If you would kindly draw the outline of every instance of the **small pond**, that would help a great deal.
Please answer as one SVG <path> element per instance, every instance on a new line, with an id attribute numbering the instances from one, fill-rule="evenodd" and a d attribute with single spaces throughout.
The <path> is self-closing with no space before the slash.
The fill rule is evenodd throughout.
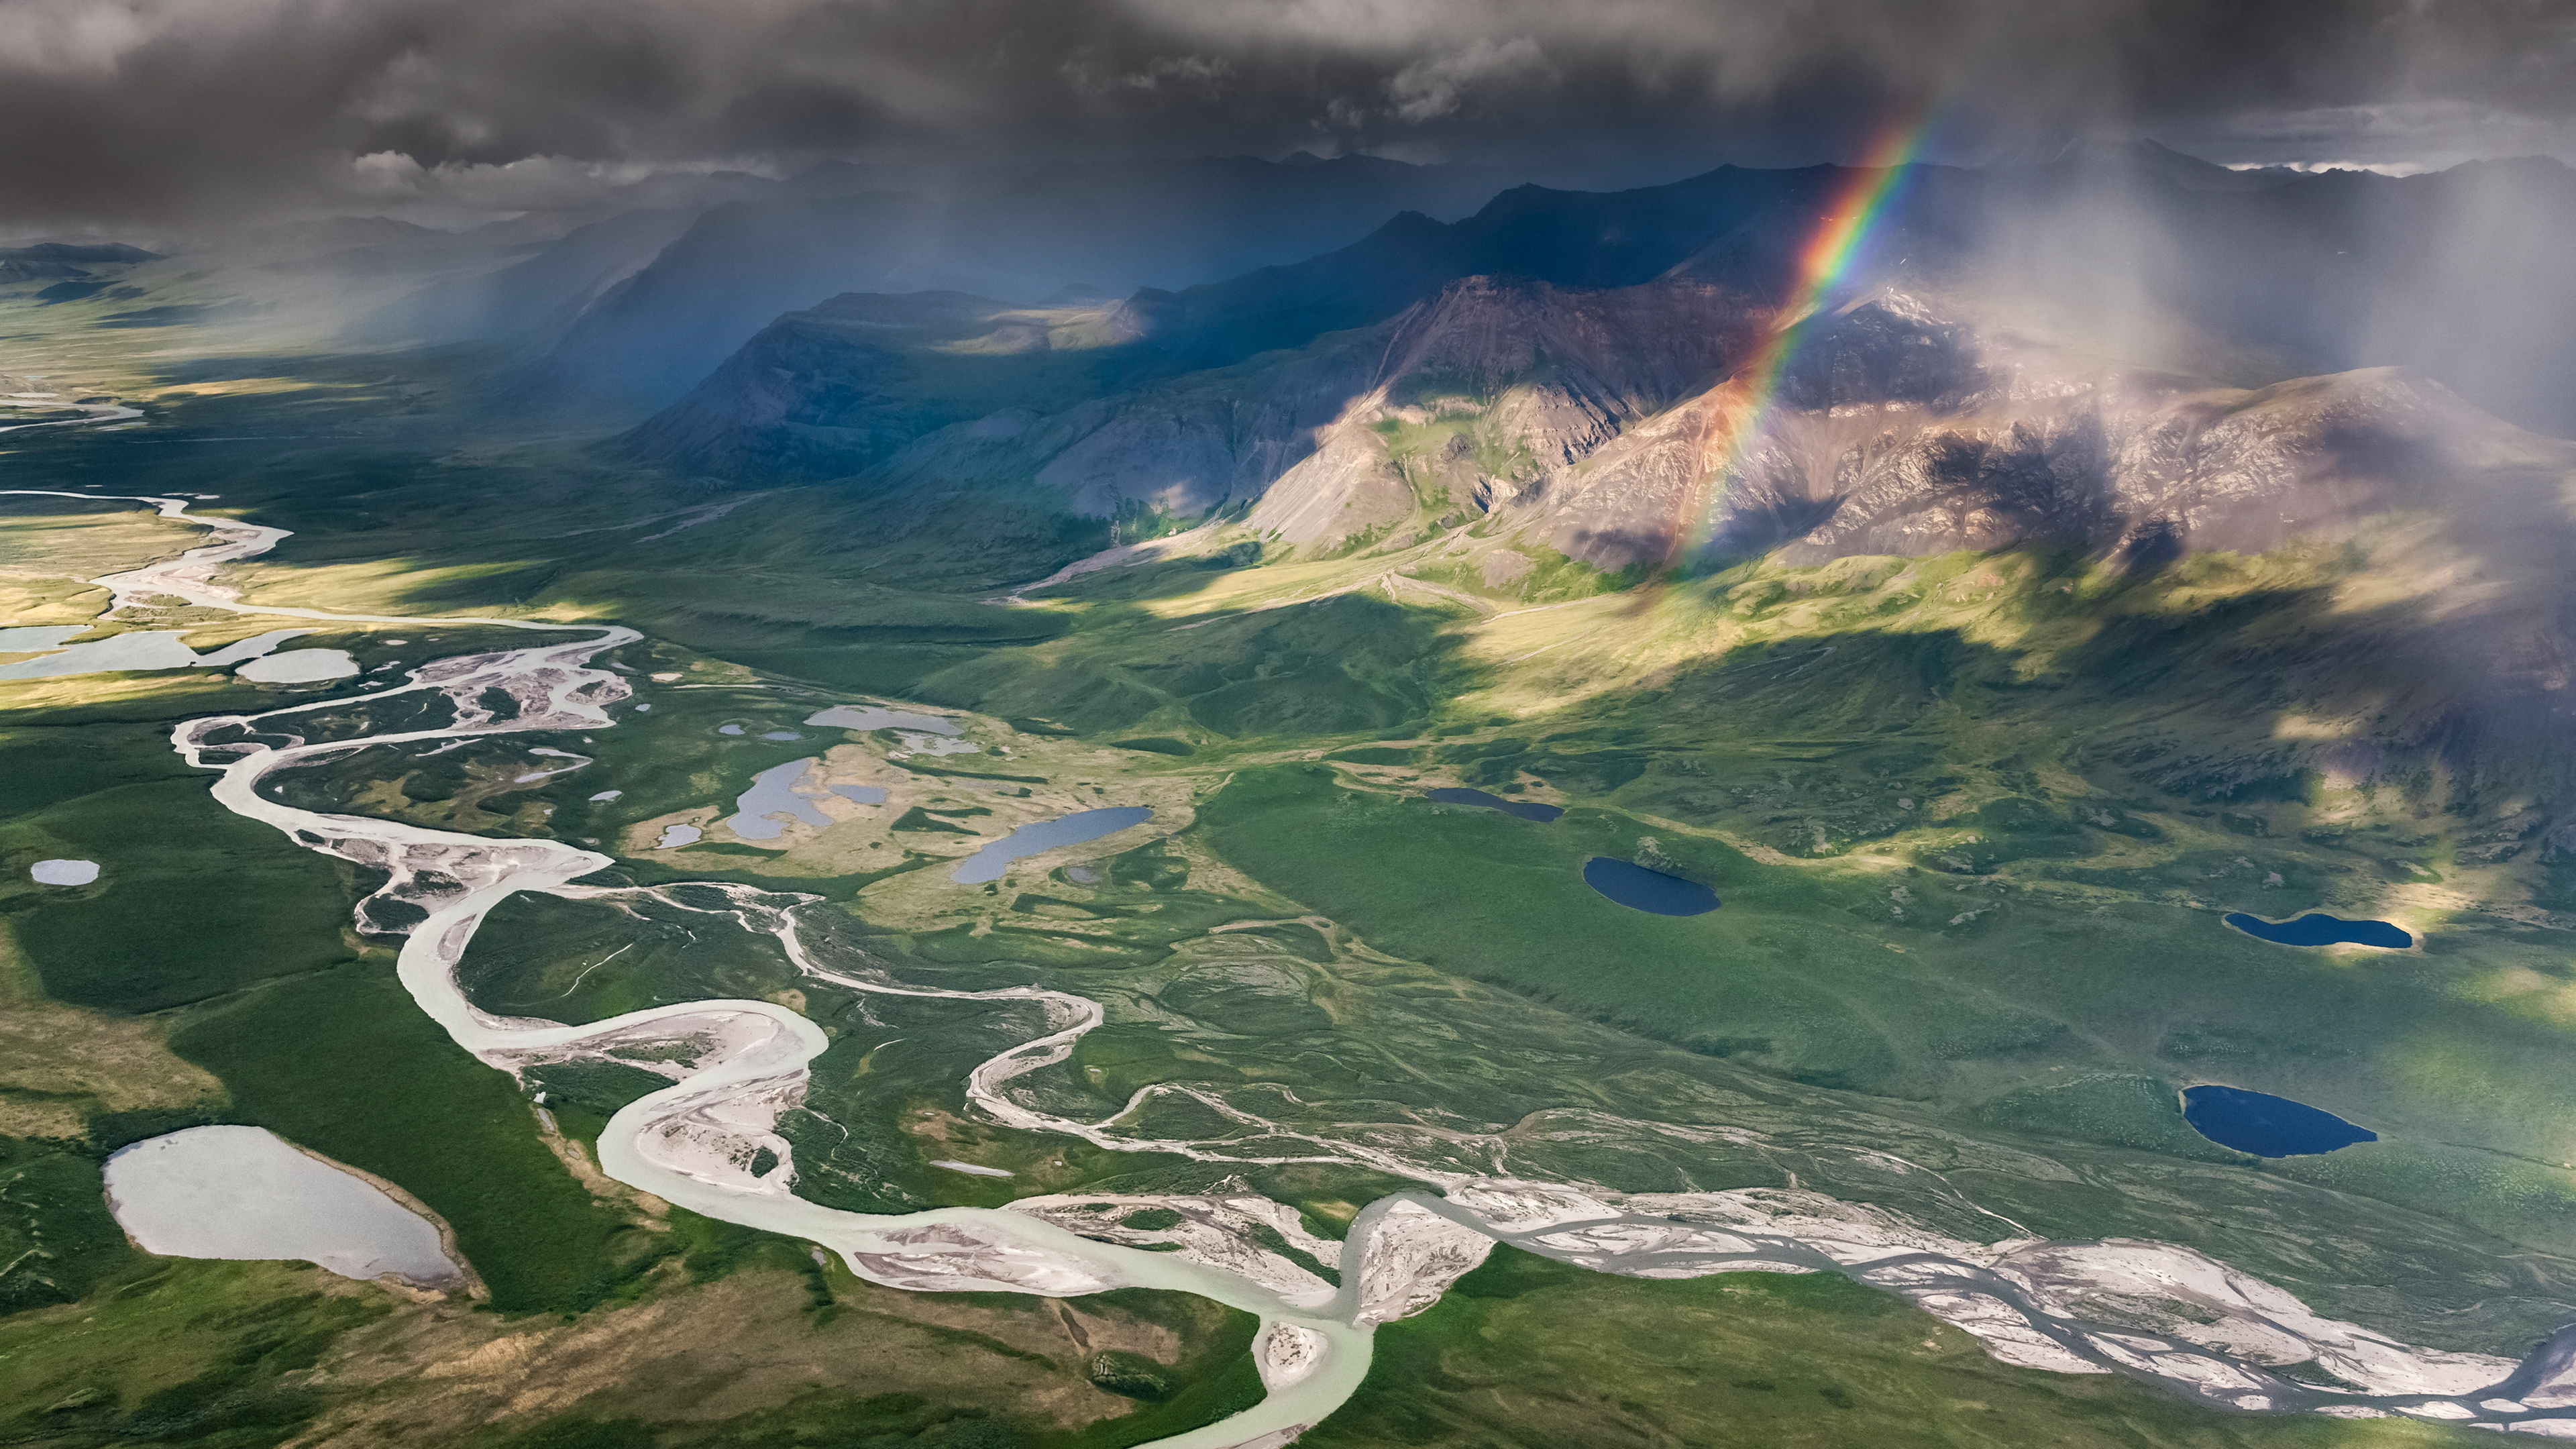
<path id="1" fill-rule="evenodd" d="M 1624 906 L 1660 915 L 1683 916 L 1703 914 L 1718 908 L 1721 903 L 1714 891 L 1702 884 L 1609 857 L 1595 856 L 1585 862 L 1582 878 L 1596 892 Z"/>
<path id="2" fill-rule="evenodd" d="M 1523 819 L 1542 822 L 1553 821 L 1565 813 L 1561 807 L 1538 802 L 1516 801 L 1471 788 L 1445 787 L 1428 791 L 1428 798 L 1441 803 L 1487 807 L 1508 813 Z"/>
<path id="3" fill-rule="evenodd" d="M 952 873 L 952 880 L 967 884 L 980 884 L 998 880 L 1012 861 L 1052 849 L 1093 840 L 1147 820 L 1154 814 L 1150 807 L 1110 807 L 1076 812 L 1056 819 L 1023 826 L 1004 839 L 986 844 Z"/>
<path id="4" fill-rule="evenodd" d="M 166 1256 L 213 1259 L 310 1261 L 347 1278 L 368 1279 L 390 1273 L 420 1284 L 451 1283 L 461 1276 L 433 1224 L 371 1183 L 303 1153 L 260 1127 L 223 1125 L 194 1128 L 127 1146 L 108 1157 L 103 1173 L 111 1212 L 145 1251 Z"/>
<path id="5" fill-rule="evenodd" d="M 2230 913 L 2223 918 L 2226 924 L 2244 933 L 2272 943 L 2297 946 L 2356 944 L 2404 950 L 2415 944 L 2412 935 L 2390 923 L 2372 920 L 2346 920 L 2322 913 L 2309 913 L 2287 922 L 2273 923 L 2242 912 Z"/>
<path id="6" fill-rule="evenodd" d="M 2378 1141 L 2377 1134 L 2315 1107 L 2268 1094 L 2219 1085 L 2200 1085 L 2183 1090 L 2183 1112 L 2190 1125 L 2208 1139 L 2234 1149 L 2267 1158 L 2326 1153 L 2359 1142 Z"/>
<path id="7" fill-rule="evenodd" d="M 859 804 L 882 804 L 887 797 L 886 788 L 877 786 L 840 784 L 826 787 L 833 793 Z"/>
<path id="8" fill-rule="evenodd" d="M 34 881 L 41 884 L 64 886 L 84 885 L 95 881 L 99 874 L 99 865 L 93 861 L 72 859 L 53 859 L 35 862 L 30 868 L 29 874 Z"/>
<path id="9" fill-rule="evenodd" d="M 672 849 L 695 843 L 702 838 L 703 832 L 699 826 L 675 823 L 665 826 L 653 849 Z"/>

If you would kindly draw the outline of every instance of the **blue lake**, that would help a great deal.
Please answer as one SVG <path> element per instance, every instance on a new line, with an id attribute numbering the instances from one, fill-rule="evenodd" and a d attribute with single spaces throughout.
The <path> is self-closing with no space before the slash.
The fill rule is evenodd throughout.
<path id="1" fill-rule="evenodd" d="M 2411 948 L 2415 941 L 2409 933 L 2389 923 L 2371 920 L 2345 920 L 2321 913 L 2309 913 L 2285 923 L 2270 923 L 2245 913 L 2229 913 L 2223 918 L 2226 924 L 2266 942 L 2297 946 L 2319 946 L 2349 943 L 2399 949 Z"/>
<path id="2" fill-rule="evenodd" d="M 1721 903 L 1714 891 L 1698 883 L 1609 857 L 1596 856 L 1587 860 L 1583 868 L 1584 881 L 1598 893 L 1624 906 L 1660 915 L 1685 916 L 1701 914 L 1717 909 Z"/>
<path id="3" fill-rule="evenodd" d="M 2204 1085 L 2187 1088 L 2182 1093 L 2186 1121 L 2206 1138 L 2225 1146 L 2266 1158 L 2326 1153 L 2356 1143 L 2378 1140 L 2377 1134 L 2315 1107 L 2268 1094 L 2224 1086 Z"/>
<path id="4" fill-rule="evenodd" d="M 1445 787 L 1428 791 L 1428 798 L 1441 803 L 1470 805 L 1496 809 L 1525 819 L 1543 822 L 1555 820 L 1564 813 L 1561 807 L 1535 802 L 1513 801 L 1478 789 Z"/>
<path id="5" fill-rule="evenodd" d="M 986 844 L 951 874 L 958 883 L 979 884 L 998 880 L 1012 861 L 1048 850 L 1092 840 L 1147 820 L 1154 814 L 1150 807 L 1110 807 L 1079 812 L 1021 827 L 1004 839 Z"/>

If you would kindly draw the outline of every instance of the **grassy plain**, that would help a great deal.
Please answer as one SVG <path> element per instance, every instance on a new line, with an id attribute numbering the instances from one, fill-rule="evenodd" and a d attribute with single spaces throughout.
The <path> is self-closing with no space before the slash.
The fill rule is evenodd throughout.
<path id="1" fill-rule="evenodd" d="M 160 1262 L 128 1272 L 115 1290 L 85 1302 L 0 1317 L 0 1439 L 70 1449 L 138 1442 L 222 1449 L 289 1442 L 378 1443 L 400 1438 L 489 1449 L 532 1444 L 613 1444 L 623 1449 L 867 1443 L 901 1449 L 1117 1449 L 1219 1416 L 1248 1401 L 1250 1320 L 1189 1297 L 1138 1291 L 1067 1300 L 909 1294 L 875 1287 L 807 1260 L 798 1244 L 747 1232 L 736 1245 L 713 1244 L 656 1274 L 652 1299 L 574 1317 L 505 1317 L 442 1301 L 411 1301 L 298 1264 Z"/>
<path id="2" fill-rule="evenodd" d="M 1865 854 L 1827 865 L 1765 864 L 1708 833 L 1634 813 L 1578 807 L 1549 825 L 1350 787 L 1327 767 L 1308 765 L 1241 771 L 1200 813 L 1212 849 L 1253 876 L 1406 958 L 1510 986 L 1561 1006 L 1794 1081 L 1940 1105 L 2049 1135 L 2226 1160 L 2183 1129 L 2170 1090 L 2121 1094 L 2078 1085 L 2105 1072 L 2173 1085 L 2215 1074 L 2381 1125 L 2393 1142 L 2338 1160 L 2288 1164 L 2279 1171 L 2340 1173 L 2337 1183 L 2467 1220 L 2540 1249 L 2559 1248 L 2571 1201 L 2564 1079 L 2548 1067 L 2568 1049 L 2560 1029 L 2496 1009 L 2462 989 L 2480 969 L 2457 956 L 2360 956 L 2270 947 L 2225 929 L 2214 912 L 2134 899 L 2024 857 L 2004 874 L 1958 872 Z M 1714 887 L 1726 904 L 1699 918 L 1663 918 L 1618 908 L 1581 884 L 1580 865 L 1590 855 L 1643 856 Z M 2529 1166 L 2490 1184 L 2443 1145 L 2519 1154 Z M 2126 847 L 2126 836 L 2069 822 L 2087 853 Z M 2522 943 L 2492 939 L 2456 950 L 2488 961 Z"/>
<path id="3" fill-rule="evenodd" d="M 259 981 L 319 969 L 346 957 L 340 875 L 328 859 L 284 846 L 275 831 L 227 812 L 208 796 L 202 779 L 167 748 L 166 725 L 12 727 L 0 747 L 14 795 L 48 794 L 0 820 L 0 855 L 12 868 L 0 886 L 0 903 L 21 949 L 54 999 L 128 1013 L 152 1012 L 208 1000 Z M 26 863 L 52 856 L 100 861 L 98 881 L 85 887 L 44 887 L 27 880 Z"/>
<path id="4" fill-rule="evenodd" d="M 63 1140 L 81 1138 L 94 1116 L 189 1108 L 221 1093 L 220 1083 L 168 1049 L 166 1022 L 79 1008 L 46 997 L 0 919 L 0 1136 Z"/>

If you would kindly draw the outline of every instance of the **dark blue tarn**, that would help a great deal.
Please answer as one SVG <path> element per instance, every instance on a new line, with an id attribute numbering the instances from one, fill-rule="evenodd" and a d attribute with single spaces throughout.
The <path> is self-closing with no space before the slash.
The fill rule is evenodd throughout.
<path id="1" fill-rule="evenodd" d="M 2308 913 L 2288 922 L 2272 923 L 2242 912 L 2226 914 L 2225 924 L 2267 942 L 2297 946 L 2319 946 L 2339 944 L 2358 944 L 2403 950 L 2415 944 L 2412 935 L 2390 923 L 2373 920 L 2345 920 L 2321 913 Z"/>
<path id="2" fill-rule="evenodd" d="M 1717 909 L 1721 903 L 1714 891 L 1702 884 L 1609 857 L 1596 856 L 1587 860 L 1582 870 L 1585 881 L 1593 890 L 1624 906 L 1656 914 L 1682 916 L 1702 914 Z"/>
<path id="3" fill-rule="evenodd" d="M 2268 1094 L 2220 1085 L 2204 1085 L 2187 1088 L 2182 1094 L 2185 1120 L 2205 1137 L 2226 1147 L 2268 1158 L 2326 1153 L 2356 1143 L 2377 1140 L 2377 1134 L 2315 1107 Z"/>

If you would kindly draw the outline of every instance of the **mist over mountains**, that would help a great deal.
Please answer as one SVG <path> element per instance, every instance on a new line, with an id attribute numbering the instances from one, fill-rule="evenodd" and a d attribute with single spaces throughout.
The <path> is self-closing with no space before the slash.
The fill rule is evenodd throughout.
<path id="1" fill-rule="evenodd" d="M 2352 439 L 2401 391 L 2554 437 L 2576 434 L 2576 265 L 2553 239 L 2576 233 L 2576 174 L 2552 160 L 2477 163 L 2412 177 L 2223 168 L 2147 142 L 2076 148 L 2042 165 L 1907 168 L 1816 315 L 1781 315 L 1818 217 L 1855 183 L 1848 167 L 1720 168 L 1661 185 L 1601 192 L 1512 183 L 1495 170 L 1351 158 L 1098 164 L 958 176 L 833 164 L 781 183 L 743 176 L 683 204 L 446 231 L 380 218 L 292 224 L 155 253 L 107 244 L 19 248 L 1 281 L 108 328 L 194 324 L 202 349 L 463 347 L 490 418 L 630 431 L 606 445 L 612 456 L 731 485 L 846 479 L 863 492 L 1027 490 L 1041 508 L 1106 519 L 1142 510 L 1174 526 L 1253 506 L 1284 543 L 1335 548 L 1409 509 L 1406 463 L 1364 438 L 1388 420 L 1472 401 L 1479 464 L 1429 463 L 1465 513 L 1519 518 L 1556 552 L 1612 571 L 1670 561 L 1680 549 L 1916 552 L 2044 539 L 2115 551 L 2158 529 L 2180 547 L 2260 547 L 2313 513 L 2281 508 L 2282 477 L 2403 474 Z M 2362 369 L 2397 369 L 2386 382 L 2338 385 L 2297 453 L 2337 464 L 2244 463 L 2273 484 L 2208 483 L 2230 470 L 2144 443 L 2187 403 Z M 1771 331 L 1796 326 L 1774 425 L 1709 492 L 1723 387 Z M 2279 512 L 2277 524 L 2209 521 L 2208 509 Z M 2208 486 L 2234 501 L 2187 508 L 2170 489 Z"/>
<path id="2" fill-rule="evenodd" d="M 1503 174 L 1475 167 L 1419 167 L 1365 157 L 1275 162 L 1241 158 L 1049 167 L 1001 181 L 933 191 L 886 190 L 863 168 L 823 168 L 797 179 L 789 196 L 711 208 L 563 324 L 562 334 L 516 381 L 536 399 L 656 405 L 673 400 L 775 316 L 841 292 L 970 291 L 1034 303 L 1070 291 L 1100 297 L 1213 280 L 1330 249 L 1397 212 L 1464 215 L 1506 184 Z M 420 312 L 446 311 L 440 298 Z"/>
<path id="3" fill-rule="evenodd" d="M 1169 453 L 1127 452 L 1121 495 L 1187 517 L 1254 498 L 1325 443 L 1314 403 L 1271 409 L 1270 391 L 1339 387 L 1338 405 L 1400 384 L 1397 341 L 1469 329 L 1514 339 L 1466 366 L 1469 392 L 1536 388 L 1562 418 L 1508 444 L 1536 459 L 1483 494 L 1536 501 L 1543 472 L 1584 467 L 1596 518 L 1573 553 L 1616 568 L 1655 551 L 1599 544 L 1689 467 L 1628 434 L 1721 382 L 1776 317 L 1817 216 L 1855 177 L 1846 167 L 1722 168 L 1661 185 L 1603 192 L 1519 184 L 1497 169 L 1299 155 L 948 173 L 832 163 L 780 183 L 746 175 L 688 193 L 643 186 L 648 205 L 444 231 L 382 218 L 300 223 L 174 246 L 171 259 L 109 244 L 18 248 L 0 266 L 47 304 L 97 310 L 98 327 L 201 322 L 205 347 L 269 348 L 299 336 L 345 348 L 475 348 L 494 417 L 651 420 L 613 446 L 620 456 L 721 480 L 925 477 L 940 434 L 1005 410 L 1058 420 L 994 457 L 986 422 L 972 473 L 998 487 L 1063 476 L 1045 447 L 1072 447 L 1118 416 L 1195 397 L 1203 424 L 1172 427 Z M 2576 266 L 2555 242 L 2576 224 L 2576 174 L 2552 160 L 2476 163 L 2418 176 L 2225 169 L 2143 141 L 2078 147 L 2043 165 L 1907 168 L 1862 257 L 1803 331 L 1838 340 L 1805 356 L 1786 396 L 1797 407 L 1893 406 L 2000 422 L 1995 400 L 2041 386 L 2001 379 L 1989 352 L 2088 396 L 2110 377 L 2138 397 L 2395 366 L 2521 428 L 2576 433 Z M 1774 461 L 1739 478 L 1745 510 L 1776 532 L 1848 491 L 1812 481 L 1841 466 L 1809 458 L 1792 487 Z M 1857 338 L 1900 317 L 1917 331 L 1906 367 L 1876 385 Z M 1377 347 L 1373 371 L 1322 360 Z M 1829 385 L 1812 374 L 1826 355 L 1847 370 Z M 1092 488 L 1076 512 L 1120 508 Z"/>
<path id="4" fill-rule="evenodd" d="M 669 468 L 733 478 L 923 477 L 956 467 L 989 484 L 1063 479 L 1062 449 L 1118 453 L 1126 497 L 1190 517 L 1256 497 L 1322 449 L 1337 408 L 1402 407 L 1419 371 L 1487 404 L 1515 394 L 1526 420 L 1495 424 L 1494 446 L 1527 455 L 1511 474 L 1476 486 L 1515 499 L 1578 487 L 1599 517 L 1551 535 L 1564 552 L 1618 568 L 1671 546 L 1604 544 L 1689 483 L 1707 418 L 1676 409 L 1723 380 L 1780 303 L 1817 209 L 1851 183 L 1849 172 L 1823 166 L 1783 172 L 1728 168 L 1664 186 L 1609 194 L 1516 187 L 1454 224 L 1407 213 L 1339 251 L 1194 287 L 1040 308 L 989 297 L 856 293 L 781 319 L 622 446 Z M 2255 179 L 2146 147 L 2019 169 L 1915 168 L 1825 314 L 1808 319 L 1785 397 L 1798 413 L 1896 408 L 1908 435 L 2027 424 L 2055 433 L 2070 397 L 2123 410 L 2211 388 L 2247 389 L 2361 368 L 2395 367 L 2510 422 L 2560 436 L 2575 429 L 2576 275 L 2548 239 L 2576 223 L 2576 176 L 2553 162 L 2498 163 L 2414 178 L 2280 175 Z M 1789 484 L 1778 443 L 1738 484 L 1745 518 L 1806 516 L 1846 492 L 1832 457 L 1806 457 Z M 1940 546 L 1996 546 L 2019 535 L 1951 530 Z M 1162 417 L 1160 445 L 1144 443 L 1130 416 Z M 1098 491 L 1075 491 L 1081 511 L 1114 511 Z M 2057 509 L 2043 532 L 2086 536 Z M 1013 463 L 993 451 L 1002 432 L 1019 439 Z M 996 410 L 1053 420 L 1024 431 Z M 1666 458 L 1654 438 L 1689 438 Z"/>

